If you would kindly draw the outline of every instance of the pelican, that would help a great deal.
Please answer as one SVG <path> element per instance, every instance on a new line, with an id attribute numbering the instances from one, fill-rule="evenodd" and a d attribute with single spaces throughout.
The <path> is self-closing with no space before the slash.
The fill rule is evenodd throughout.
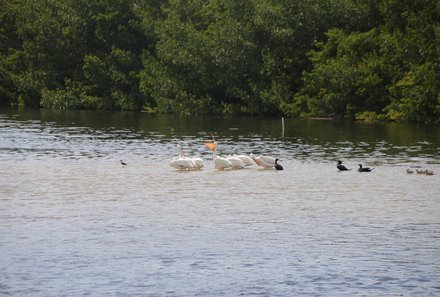
<path id="1" fill-rule="evenodd" d="M 359 165 L 358 172 L 372 172 L 370 171 L 374 170 L 374 168 L 362 167 L 362 164 L 357 164 Z"/>
<path id="2" fill-rule="evenodd" d="M 195 166 L 191 159 L 186 157 L 176 157 L 170 162 L 170 166 L 171 166 L 179 170 L 188 170 L 195 169 Z"/>
<path id="3" fill-rule="evenodd" d="M 222 169 L 227 169 L 232 167 L 231 163 L 226 158 L 215 156 L 213 161 L 214 163 L 214 167 L 217 169 L 224 170 Z"/>
<path id="4" fill-rule="evenodd" d="M 211 134 L 213 139 L 212 141 L 206 142 L 205 141 L 205 146 L 212 151 L 213 151 L 213 163 L 215 168 L 218 169 L 222 170 L 230 168 L 232 168 L 232 165 L 230 161 L 226 158 L 220 157 L 216 155 L 217 147 L 217 143 L 215 140 L 213 135 Z"/>
<path id="5" fill-rule="evenodd" d="M 238 155 L 234 154 L 233 156 L 238 158 L 242 160 L 245 166 L 251 166 L 255 164 L 256 164 L 252 158 L 246 155 Z"/>
<path id="6" fill-rule="evenodd" d="M 250 154 L 250 156 L 255 163 L 260 166 L 266 168 L 270 168 L 275 167 L 276 163 L 276 159 L 272 157 L 260 155 L 258 156 L 253 155 L 255 154 Z"/>
<path id="7" fill-rule="evenodd" d="M 178 145 L 179 151 L 179 156 L 174 158 L 173 159 L 170 163 L 170 166 L 179 170 L 190 170 L 199 168 L 195 165 L 195 164 L 192 159 L 185 156 L 183 151 L 180 145 Z"/>
<path id="8" fill-rule="evenodd" d="M 191 160 L 194 164 L 196 168 L 200 169 L 204 167 L 204 162 L 202 158 L 196 157 L 192 157 Z"/>
<path id="9" fill-rule="evenodd" d="M 230 162 L 232 169 L 243 169 L 245 167 L 245 163 L 242 160 L 242 159 L 234 155 L 232 156 L 228 156 L 227 159 Z"/>

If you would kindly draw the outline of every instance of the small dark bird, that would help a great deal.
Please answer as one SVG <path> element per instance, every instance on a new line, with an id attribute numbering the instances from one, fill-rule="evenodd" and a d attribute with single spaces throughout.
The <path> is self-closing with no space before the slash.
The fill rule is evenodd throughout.
<path id="1" fill-rule="evenodd" d="M 120 162 L 122 166 L 126 166 L 128 164 L 126 163 L 121 160 L 120 161 Z"/>
<path id="2" fill-rule="evenodd" d="M 337 161 L 337 168 L 341 171 L 348 171 L 352 169 L 347 169 L 343 164 L 342 166 L 342 161 Z"/>
<path id="3" fill-rule="evenodd" d="M 409 168 L 406 170 L 407 174 L 412 174 L 415 172 Z"/>
<path id="4" fill-rule="evenodd" d="M 278 163 L 279 159 L 275 159 L 275 169 L 278 170 L 283 170 L 283 166 L 279 164 Z"/>
<path id="5" fill-rule="evenodd" d="M 362 166 L 361 164 L 357 164 L 359 165 L 358 172 L 372 172 L 370 171 L 374 170 L 374 168 L 362 167 Z"/>

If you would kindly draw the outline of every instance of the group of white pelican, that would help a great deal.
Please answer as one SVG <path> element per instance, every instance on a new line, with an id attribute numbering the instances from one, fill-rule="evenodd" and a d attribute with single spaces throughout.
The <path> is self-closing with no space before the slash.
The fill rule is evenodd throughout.
<path id="1" fill-rule="evenodd" d="M 240 155 L 235 154 L 224 157 L 217 156 L 217 143 L 213 137 L 213 140 L 203 143 L 207 148 L 213 152 L 213 162 L 214 168 L 219 170 L 232 169 L 242 169 L 254 165 L 264 168 L 272 168 L 278 170 L 283 170 L 283 167 L 278 163 L 278 159 L 273 157 L 260 155 L 257 156 L 253 154 L 247 155 L 240 154 Z M 201 170 L 204 166 L 204 162 L 202 158 L 196 157 L 187 157 L 183 151 L 182 147 L 178 144 L 179 151 L 179 155 L 171 160 L 170 165 L 172 167 L 179 170 Z"/>

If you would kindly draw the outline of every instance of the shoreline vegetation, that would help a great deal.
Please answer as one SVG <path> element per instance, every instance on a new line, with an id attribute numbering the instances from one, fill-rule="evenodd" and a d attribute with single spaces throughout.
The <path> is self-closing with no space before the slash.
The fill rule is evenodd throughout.
<path id="1" fill-rule="evenodd" d="M 58 109 L 125 110 L 188 115 L 219 114 L 303 118 L 324 120 L 341 119 L 368 121 L 401 121 L 440 124 L 440 2 L 425 0 L 404 1 L 386 0 L 363 1 L 351 0 L 282 0 L 278 1 L 260 0 L 239 1 L 231 0 L 36 0 L 32 1 L 0 0 L 0 106 Z"/>

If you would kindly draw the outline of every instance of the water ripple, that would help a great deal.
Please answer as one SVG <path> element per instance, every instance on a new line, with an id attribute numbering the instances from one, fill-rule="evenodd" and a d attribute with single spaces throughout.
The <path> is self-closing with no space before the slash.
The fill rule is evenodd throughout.
<path id="1" fill-rule="evenodd" d="M 179 122 L 184 128 L 165 117 L 139 118 L 139 123 L 121 125 L 111 122 L 90 124 L 88 116 L 83 119 L 22 119 L 23 115 L 5 116 L 0 114 L 0 267 L 0 295 L 59 296 L 95 295 L 188 296 L 260 295 L 267 296 L 436 296 L 440 294 L 440 223 L 439 152 L 437 135 L 421 140 L 419 133 L 400 141 L 383 134 L 384 139 L 378 139 L 378 133 L 351 134 L 352 126 L 345 127 L 346 137 L 341 137 L 341 125 L 331 128 L 312 123 L 286 124 L 286 137 L 274 135 L 279 127 L 270 121 L 254 121 L 245 128 L 246 118 L 220 124 L 216 120 L 208 129 L 216 128 L 220 154 L 245 153 L 263 153 L 279 156 L 285 171 L 253 169 L 215 171 L 211 165 L 212 155 L 202 144 L 211 137 L 209 130 L 186 119 Z M 178 143 L 190 154 L 205 157 L 206 169 L 179 173 L 168 165 L 170 158 L 178 154 Z M 359 162 L 377 167 L 373 173 L 337 172 L 334 161 L 341 159 L 354 170 Z M 409 165 L 427 167 L 439 173 L 433 176 L 406 174 Z M 118 161 L 122 159 L 128 163 L 124 168 Z M 375 139 L 364 140 L 371 134 Z"/>

